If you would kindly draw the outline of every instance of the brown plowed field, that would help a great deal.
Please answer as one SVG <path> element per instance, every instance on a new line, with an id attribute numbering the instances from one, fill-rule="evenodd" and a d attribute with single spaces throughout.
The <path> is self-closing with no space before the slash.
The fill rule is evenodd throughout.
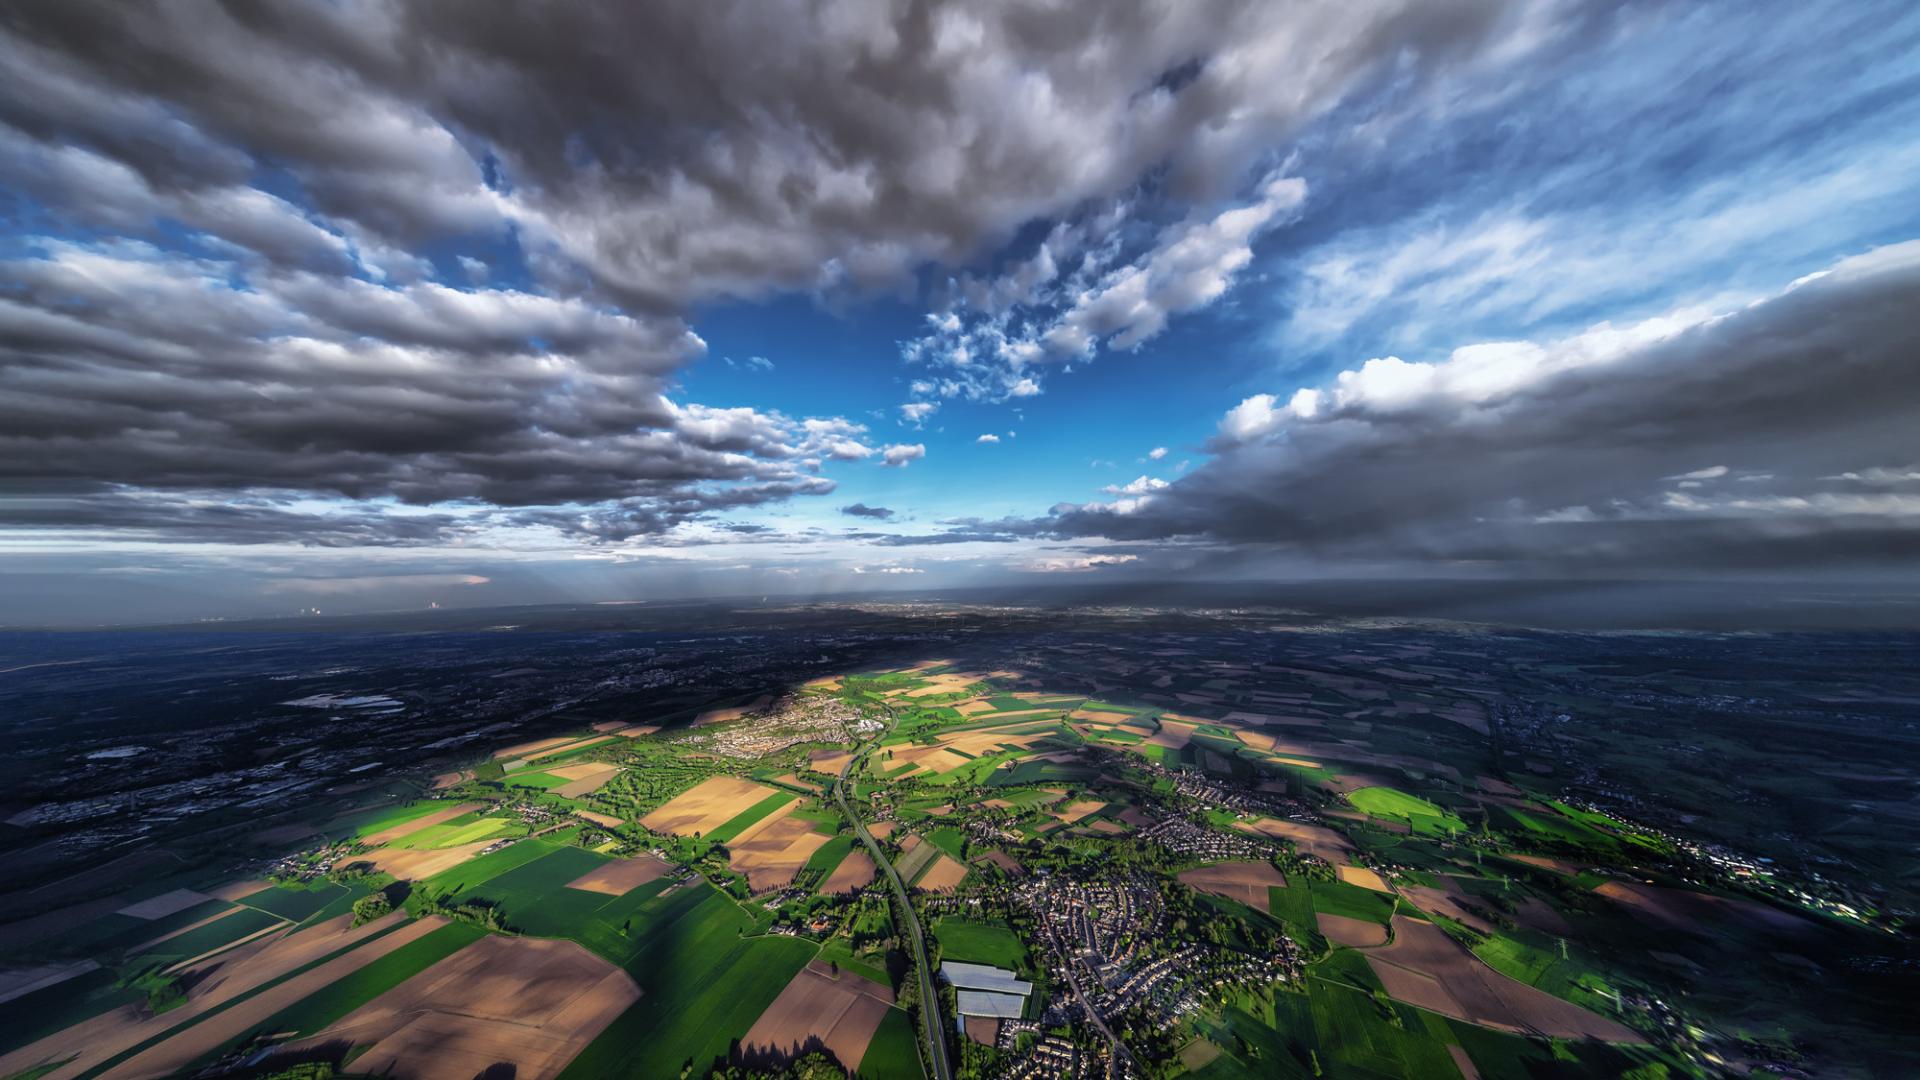
<path id="1" fill-rule="evenodd" d="M 1372 947 L 1386 944 L 1388 939 L 1387 926 L 1366 920 L 1317 912 L 1316 919 L 1320 933 L 1333 943 L 1354 947 Z"/>
<path id="2" fill-rule="evenodd" d="M 623 819 L 594 811 L 574 811 L 576 816 L 593 823 L 608 828 L 613 828 L 624 824 Z"/>
<path id="3" fill-rule="evenodd" d="M 618 896 L 668 874 L 672 869 L 671 865 L 649 854 L 644 854 L 629 858 L 612 860 L 568 883 L 566 887 Z"/>
<path id="4" fill-rule="evenodd" d="M 1267 911 L 1269 903 L 1268 887 L 1284 887 L 1288 884 L 1283 873 L 1269 863 L 1241 862 L 1226 862 L 1184 871 L 1177 878 L 1194 889 L 1235 900 L 1259 911 Z"/>
<path id="5" fill-rule="evenodd" d="M 1616 902 L 1643 920 L 1697 933 L 1711 934 L 1714 923 L 1731 918 L 1752 928 L 1787 934 L 1803 934 L 1812 929 L 1812 924 L 1793 915 L 1755 902 L 1684 890 L 1631 882 L 1610 881 L 1601 885 L 1593 891 Z"/>
<path id="6" fill-rule="evenodd" d="M 421 1080 L 471 1080 L 499 1064 L 511 1064 L 515 1080 L 548 1080 L 560 1072 L 604 1028 L 642 996 L 632 977 L 571 941 L 488 936 L 393 988 L 302 1045 L 345 1041 L 373 1047 L 354 1061 L 355 1073 Z"/>
<path id="7" fill-rule="evenodd" d="M 342 916 L 291 935 L 271 934 L 191 968 L 199 976 L 183 1004 L 156 1016 L 135 1005 L 125 1005 L 0 1057 L 0 1076 L 9 1076 L 56 1060 L 68 1062 L 48 1075 L 68 1080 L 149 1039 L 162 1036 L 256 988 L 338 950 L 356 945 L 406 919 L 397 912 L 359 928 L 349 928 L 351 916 Z M 146 1075 L 162 1075 L 168 1070 L 156 1068 Z M 342 960 L 362 951 L 356 948 Z"/>
<path id="8" fill-rule="evenodd" d="M 848 854 L 822 883 L 818 892 L 830 895 L 842 895 L 854 892 L 871 884 L 876 874 L 876 868 L 871 858 L 865 850 L 856 849 Z"/>
<path id="9" fill-rule="evenodd" d="M 933 862 L 914 884 L 915 889 L 931 892 L 946 892 L 958 887 L 968 873 L 967 867 L 943 852 L 935 858 Z"/>
<path id="10" fill-rule="evenodd" d="M 727 845 L 730 867 L 748 878 L 750 890 L 757 893 L 789 885 L 814 853 L 828 841 L 829 837 L 814 831 L 810 821 L 789 816 L 802 804 L 795 800 L 751 826 Z"/>
<path id="11" fill-rule="evenodd" d="M 1239 830 L 1273 838 L 1293 841 L 1300 852 L 1317 856 L 1331 863 L 1341 863 L 1353 850 L 1352 845 L 1343 835 L 1328 828 L 1275 818 L 1261 818 L 1250 822 L 1238 822 L 1233 826 Z"/>
<path id="12" fill-rule="evenodd" d="M 1638 1034 L 1614 1021 L 1498 973 L 1465 950 L 1434 925 L 1397 915 L 1392 921 L 1393 944 L 1364 954 L 1390 996 L 1447 1016 L 1505 1030 L 1566 1038 L 1596 1038 L 1613 1042 L 1644 1042 Z"/>
<path id="13" fill-rule="evenodd" d="M 798 973 L 741 1040 L 742 1057 L 763 1064 L 790 1059 L 816 1040 L 847 1070 L 857 1068 L 876 1029 L 894 1000 L 891 990 L 846 971 L 833 976 L 826 965 L 816 960 Z"/>
<path id="14" fill-rule="evenodd" d="M 713 776 L 640 818 L 640 824 L 653 831 L 685 836 L 710 832 L 776 792 L 772 789 L 750 781 L 728 776 Z"/>

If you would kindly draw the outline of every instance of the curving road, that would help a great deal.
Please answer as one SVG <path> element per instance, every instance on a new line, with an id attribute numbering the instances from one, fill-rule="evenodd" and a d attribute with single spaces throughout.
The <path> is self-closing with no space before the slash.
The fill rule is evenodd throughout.
<path id="1" fill-rule="evenodd" d="M 884 736 L 884 732 L 862 745 L 843 767 L 835 785 L 836 798 L 843 812 L 866 847 L 875 864 L 886 876 L 907 926 L 919 981 L 921 1012 L 934 1080 L 952 1080 L 938 995 L 928 960 L 921 928 L 903 882 L 847 798 L 848 778 Z M 894 716 L 888 708 L 888 732 L 893 728 Z"/>

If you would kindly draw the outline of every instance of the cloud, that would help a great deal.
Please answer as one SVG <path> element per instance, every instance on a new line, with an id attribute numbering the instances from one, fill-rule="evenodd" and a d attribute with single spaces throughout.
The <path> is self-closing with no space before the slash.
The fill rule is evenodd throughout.
<path id="1" fill-rule="evenodd" d="M 1169 450 L 1165 447 L 1156 447 L 1149 452 L 1147 456 L 1149 460 L 1157 461 L 1162 459 L 1167 456 Z"/>
<path id="2" fill-rule="evenodd" d="M 1091 571 L 1106 567 L 1123 565 L 1139 561 L 1139 556 L 1128 554 L 1043 558 L 1026 563 L 1022 568 L 1029 572 L 1044 573 L 1075 573 Z"/>
<path id="3" fill-rule="evenodd" d="M 862 503 L 854 503 L 840 508 L 841 514 L 857 517 L 879 520 L 891 520 L 895 515 L 895 511 L 885 507 L 872 507 Z"/>
<path id="4" fill-rule="evenodd" d="M 925 444 L 891 444 L 882 449 L 883 465 L 887 467 L 905 467 L 912 461 L 924 458 L 926 454 Z"/>
<path id="5" fill-rule="evenodd" d="M 1663 479 L 1678 481 L 1694 481 L 1718 479 L 1727 475 L 1730 470 L 1725 465 L 1717 465 L 1698 469 L 1666 477 Z"/>
<path id="6" fill-rule="evenodd" d="M 853 566 L 851 572 L 858 575 L 869 574 L 894 575 L 906 575 L 921 574 L 926 571 L 915 567 L 895 566 L 873 567 Z"/>
<path id="7" fill-rule="evenodd" d="M 930 333 L 905 344 L 901 352 L 908 363 L 924 366 L 937 377 L 915 381 L 916 394 L 1000 402 L 1041 393 L 1040 368 L 1093 357 L 1101 347 L 1131 350 L 1164 331 L 1171 317 L 1205 308 L 1220 299 L 1254 258 L 1251 245 L 1257 236 L 1293 218 L 1307 199 L 1304 180 L 1276 172 L 1261 181 L 1250 199 L 1218 210 L 1197 210 L 1161 229 L 1136 251 L 1125 252 L 1126 219 L 1131 211 L 1121 203 L 1086 222 L 1054 229 L 1035 257 L 1014 267 L 1004 279 L 988 282 L 968 280 L 958 285 L 953 309 L 928 316 Z M 1077 268 L 1062 275 L 1061 268 L 1070 256 L 1079 258 Z"/>
<path id="8" fill-rule="evenodd" d="M 1518 572 L 1788 566 L 1804 570 L 1883 564 L 1920 555 L 1920 528 L 1909 499 L 1852 493 L 1832 487 L 1862 460 L 1901 460 L 1920 421 L 1920 384 L 1910 358 L 1920 339 L 1903 312 L 1920 299 L 1920 242 L 1876 248 L 1749 306 L 1723 313 L 1687 312 L 1622 327 L 1601 324 L 1562 340 L 1469 346 L 1434 364 L 1373 360 L 1290 395 L 1260 394 L 1229 411 L 1208 462 L 1170 485 L 1102 504 L 1064 505 L 1027 525 L 1032 535 L 1145 540 L 1196 538 L 1256 551 L 1430 565 L 1501 565 Z M 1737 496 L 1709 497 L 1660 486 L 1681 477 L 1720 478 L 1752 479 Z"/>
<path id="9" fill-rule="evenodd" d="M 1001 441 L 999 436 L 988 432 L 977 437 L 976 443 L 987 444 L 993 444 Z"/>

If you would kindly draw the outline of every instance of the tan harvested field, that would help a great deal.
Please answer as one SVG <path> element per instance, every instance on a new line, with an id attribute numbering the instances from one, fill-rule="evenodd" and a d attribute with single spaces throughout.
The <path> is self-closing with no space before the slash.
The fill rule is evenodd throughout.
<path id="1" fill-rule="evenodd" d="M 437 775 L 434 779 L 432 786 L 433 790 L 441 790 L 455 786 L 473 778 L 472 770 L 458 770 Z"/>
<path id="2" fill-rule="evenodd" d="M 812 679 L 803 684 L 803 689 L 811 690 L 838 691 L 842 686 L 842 680 L 837 675 Z"/>
<path id="3" fill-rule="evenodd" d="M 868 853 L 861 849 L 856 849 L 845 856 L 832 872 L 820 885 L 818 891 L 827 895 L 843 895 L 852 893 L 871 884 L 876 875 L 876 867 Z"/>
<path id="4" fill-rule="evenodd" d="M 736 720 L 766 707 L 772 700 L 772 694 L 762 694 L 752 702 L 744 706 L 710 709 L 699 714 L 693 723 L 694 728 Z"/>
<path id="5" fill-rule="evenodd" d="M 1112 726 L 1123 725 L 1134 719 L 1133 714 L 1080 708 L 1069 714 L 1070 718 L 1094 724 Z"/>
<path id="6" fill-rule="evenodd" d="M 939 854 L 914 884 L 914 888 L 922 891 L 935 892 L 946 892 L 958 887 L 968 874 L 968 867 L 944 853 Z"/>
<path id="7" fill-rule="evenodd" d="M 515 744 L 494 752 L 492 756 L 495 760 L 514 759 L 521 758 L 551 748 L 575 741 L 576 736 L 562 736 Z"/>
<path id="8" fill-rule="evenodd" d="M 653 831 L 685 836 L 708 833 L 776 792 L 763 785 L 730 776 L 713 776 L 640 818 L 640 824 Z"/>
<path id="9" fill-rule="evenodd" d="M 966 729 L 944 733 L 934 745 L 903 744 L 888 749 L 883 771 L 889 771 L 904 764 L 915 764 L 931 772 L 944 773 L 968 764 L 974 759 L 998 752 L 1005 746 L 1025 748 L 1052 735 L 1049 730 L 1017 735 L 996 726 L 980 729 Z"/>
<path id="10" fill-rule="evenodd" d="M 1112 821 L 1102 819 L 1093 821 L 1088 827 L 1094 831 L 1109 835 L 1116 835 L 1123 834 L 1128 831 L 1125 827 Z"/>
<path id="11" fill-rule="evenodd" d="M 356 929 L 349 926 L 352 917 L 344 915 L 293 934 L 258 940 L 193 969 L 197 976 L 184 1003 L 157 1016 L 136 1005 L 126 1005 L 0 1056 L 0 1076 L 8 1076 L 56 1061 L 67 1062 L 47 1075 L 64 1080 L 95 1069 L 100 1064 L 151 1039 L 162 1038 L 258 988 L 338 950 L 363 943 L 407 920 L 404 914 L 397 912 Z M 251 1024 L 376 957 L 358 958 L 365 948 L 358 948 L 304 975 L 297 976 L 220 1013 L 239 1013 Z M 166 1076 L 212 1047 L 194 1053 L 170 1069 L 165 1063 L 131 1072 L 129 1066 L 158 1060 L 147 1055 L 166 1050 L 194 1033 L 203 1022 L 117 1067 L 110 1075 Z M 266 1012 L 254 1015 L 246 1006 L 294 985 L 293 993 Z M 420 936 L 404 925 L 386 938 L 401 938 L 385 951 Z M 319 978 L 308 978 L 328 969 L 335 971 Z"/>
<path id="12" fill-rule="evenodd" d="M 637 738 L 656 733 L 661 730 L 661 726 L 657 724 L 644 724 L 624 727 L 613 733 L 618 736 L 629 738 Z"/>
<path id="13" fill-rule="evenodd" d="M 830 775 L 837 775 L 846 764 L 854 756 L 852 751 L 818 749 L 808 752 L 809 769 Z"/>
<path id="14" fill-rule="evenodd" d="M 1802 934 L 1814 929 L 1813 924 L 1796 916 L 1756 902 L 1640 883 L 1611 881 L 1600 885 L 1594 892 L 1618 903 L 1643 921 L 1703 934 L 1711 934 L 1716 923 L 1731 919 L 1752 928 L 1787 934 Z"/>
<path id="15" fill-rule="evenodd" d="M 449 806 L 425 815 L 363 837 L 360 842 L 372 848 L 383 847 L 403 838 L 476 810 L 484 808 L 487 804 L 478 802 L 467 802 Z"/>
<path id="16" fill-rule="evenodd" d="M 237 901 L 272 887 L 272 882 L 265 879 L 254 878 L 228 882 L 206 891 L 212 898 L 229 901 Z"/>
<path id="17" fill-rule="evenodd" d="M 903 696 L 910 699 L 963 692 L 983 677 L 976 672 L 958 672 L 926 677 L 928 685 L 907 691 Z"/>
<path id="18" fill-rule="evenodd" d="M 1106 804 L 1101 800 L 1073 801 L 1064 807 L 1052 811 L 1053 815 L 1063 823 L 1070 825 L 1103 808 Z"/>
<path id="19" fill-rule="evenodd" d="M 622 895 L 640 886 L 666 875 L 673 869 L 671 865 L 649 854 L 642 854 L 605 863 L 584 875 L 568 883 L 566 887 L 616 896 Z"/>
<path id="20" fill-rule="evenodd" d="M 576 816 L 593 823 L 608 828 L 614 828 L 624 824 L 623 819 L 599 812 L 582 810 L 574 812 Z"/>
<path id="21" fill-rule="evenodd" d="M 170 915 L 211 899 L 207 894 L 187 889 L 177 889 L 119 908 L 116 914 L 149 921 Z"/>
<path id="22" fill-rule="evenodd" d="M 1275 818 L 1260 818 L 1250 822 L 1236 822 L 1234 827 L 1239 830 L 1272 838 L 1292 841 L 1300 852 L 1317 856 L 1331 863 L 1341 862 L 1354 851 L 1351 844 L 1342 834 L 1328 828 Z"/>
<path id="23" fill-rule="evenodd" d="M 823 792 L 823 787 L 814 781 L 803 778 L 794 773 L 787 773 L 780 776 L 774 777 L 772 782 L 799 788 L 818 794 Z"/>
<path id="24" fill-rule="evenodd" d="M 1345 883 L 1384 893 L 1392 893 L 1393 889 L 1378 873 L 1368 868 L 1352 865 L 1338 865 L 1335 870 L 1339 880 Z"/>
<path id="25" fill-rule="evenodd" d="M 758 1065 L 769 1065 L 799 1056 L 810 1045 L 821 1046 L 849 1071 L 857 1068 L 875 1031 L 895 999 L 890 989 L 848 972 L 833 974 L 827 965 L 816 960 L 797 973 L 741 1040 L 741 1057 Z"/>
<path id="26" fill-rule="evenodd" d="M 572 941 L 488 936 L 410 978 L 299 1046 L 345 1042 L 372 1047 L 354 1062 L 355 1073 L 420 1080 L 472 1080 L 505 1063 L 516 1080 L 550 1080 L 618 1016 L 643 996 L 630 976 Z"/>
<path id="27" fill-rule="evenodd" d="M 1268 910 L 1270 887 L 1285 887 L 1287 882 L 1283 873 L 1269 863 L 1241 862 L 1226 862 L 1197 868 L 1179 873 L 1178 880 L 1194 889 L 1235 900 L 1263 912 Z"/>
<path id="28" fill-rule="evenodd" d="M 389 848 L 354 857 L 354 862 L 366 862 L 398 879 L 412 881 L 421 880 L 464 863 L 495 841 L 485 840 L 473 843 L 438 849 L 413 849 Z"/>
<path id="29" fill-rule="evenodd" d="M 554 790 L 556 795 L 566 798 L 578 798 L 598 790 L 603 787 L 622 771 L 620 766 L 606 763 L 584 763 L 551 770 L 550 773 L 573 781 Z"/>
<path id="30" fill-rule="evenodd" d="M 897 825 L 890 821 L 875 822 L 867 829 L 874 838 L 884 840 L 891 836 Z"/>
<path id="31" fill-rule="evenodd" d="M 1505 1030 L 1563 1038 L 1595 1038 L 1613 1042 L 1644 1042 L 1641 1036 L 1621 1024 L 1498 973 L 1461 947 L 1433 924 L 1397 915 L 1392 921 L 1393 944 L 1364 954 L 1390 996 L 1447 1016 Z"/>
<path id="32" fill-rule="evenodd" d="M 1577 876 L 1581 871 L 1580 867 L 1562 860 L 1542 856 L 1526 855 L 1509 855 L 1508 858 L 1533 866 L 1554 871 L 1567 876 Z"/>
<path id="33" fill-rule="evenodd" d="M 790 815 L 803 804 L 797 800 L 782 807 L 749 827 L 727 845 L 730 868 L 747 876 L 751 891 L 758 893 L 788 885 L 815 852 L 829 840 L 828 836 L 814 831 L 811 822 Z"/>
<path id="34" fill-rule="evenodd" d="M 1340 945 L 1363 948 L 1384 945 L 1388 939 L 1387 926 L 1366 920 L 1318 912 L 1316 919 L 1320 933 L 1330 941 Z"/>
<path id="35" fill-rule="evenodd" d="M 1144 745 L 1151 745 L 1174 749 L 1182 749 L 1189 744 L 1198 724 L 1185 723 L 1163 719 L 1157 732 L 1144 741 Z"/>
<path id="36" fill-rule="evenodd" d="M 981 713 L 992 712 L 994 708 L 989 701 L 982 699 L 977 699 L 952 706 L 958 713 L 964 716 L 971 716 Z"/>
<path id="37" fill-rule="evenodd" d="M 600 746 L 615 741 L 616 735 L 594 735 L 571 741 L 559 746 L 550 747 L 527 756 L 526 760 L 531 764 L 564 756 L 596 746 Z"/>

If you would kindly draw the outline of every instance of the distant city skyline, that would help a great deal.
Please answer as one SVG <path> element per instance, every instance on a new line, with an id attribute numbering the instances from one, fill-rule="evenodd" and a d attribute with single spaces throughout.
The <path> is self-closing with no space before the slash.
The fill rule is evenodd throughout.
<path id="1" fill-rule="evenodd" d="M 254 7 L 22 3 L 0 11 L 0 214 L 0 625 L 153 622 L 329 611 L 1087 583 L 1374 578 L 1752 580 L 1915 583 L 1920 530 L 1920 13 L 1912 5 L 1384 4 L 1343 8 L 1269 4 L 684 6 L 301 3 Z"/>

